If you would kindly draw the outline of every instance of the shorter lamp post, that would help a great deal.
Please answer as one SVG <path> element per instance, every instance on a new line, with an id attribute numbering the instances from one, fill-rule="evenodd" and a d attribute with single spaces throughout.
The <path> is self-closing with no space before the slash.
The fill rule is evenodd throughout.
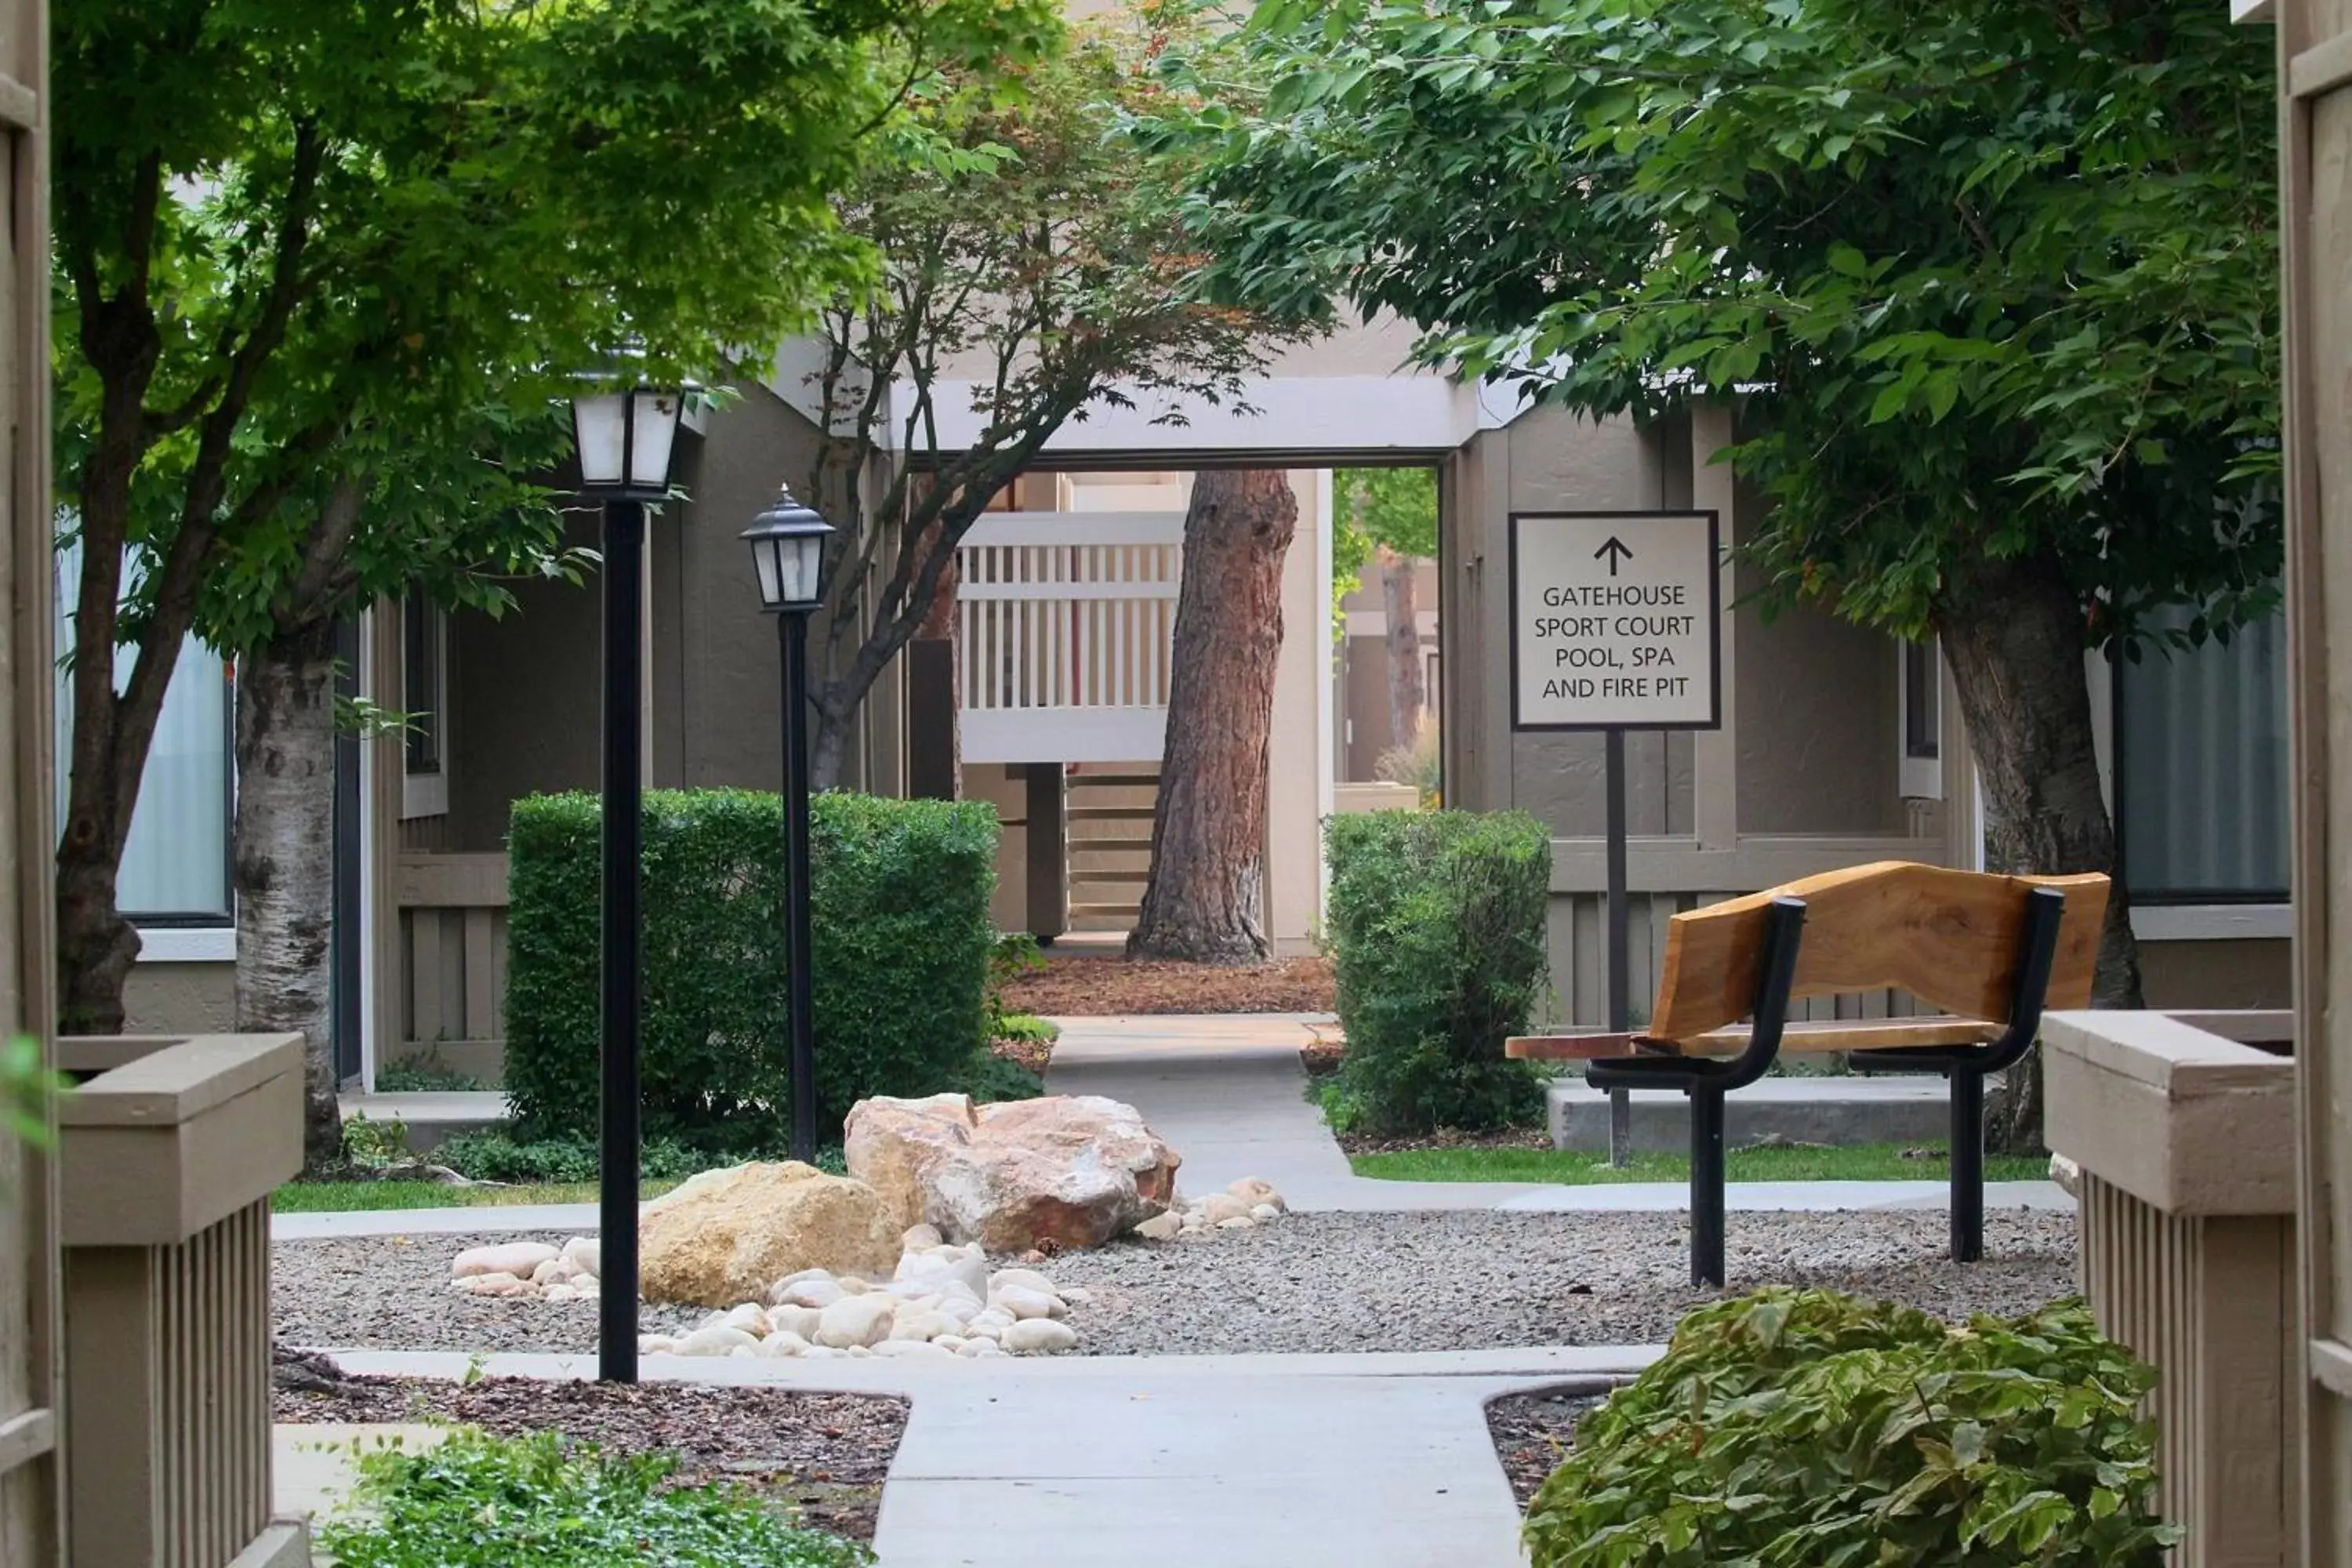
<path id="1" fill-rule="evenodd" d="M 611 1383 L 635 1383 L 638 1370 L 638 1184 L 640 1126 L 640 879 L 643 762 L 641 615 L 646 506 L 669 494 L 671 459 L 684 399 L 682 391 L 636 387 L 599 379 L 572 400 L 583 497 L 601 503 L 603 518 L 603 645 L 602 874 L 599 1378 Z"/>
<path id="2" fill-rule="evenodd" d="M 790 1152 L 792 1159 L 813 1163 L 816 1154 L 816 1101 L 812 1002 L 806 631 L 809 616 L 822 603 L 824 549 L 833 529 L 818 513 L 796 500 L 786 489 L 741 536 L 751 544 L 762 608 L 777 619 L 781 661 L 786 968 L 792 1110 Z"/>

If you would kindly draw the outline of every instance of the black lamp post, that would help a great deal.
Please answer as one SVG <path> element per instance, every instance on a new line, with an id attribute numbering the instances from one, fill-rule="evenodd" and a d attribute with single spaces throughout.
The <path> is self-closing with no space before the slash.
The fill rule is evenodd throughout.
<path id="1" fill-rule="evenodd" d="M 807 725 L 806 628 L 809 616 L 822 602 L 824 541 L 834 531 L 820 515 L 782 489 L 775 502 L 740 536 L 751 544 L 763 609 L 777 618 L 781 659 L 782 730 L 784 778 L 782 806 L 786 884 L 785 918 L 790 1069 L 793 1099 L 790 1152 L 793 1160 L 813 1163 L 816 1152 L 816 1105 L 811 987 L 809 805 Z"/>
<path id="2" fill-rule="evenodd" d="M 603 520 L 603 616 L 602 902 L 599 1378 L 616 1383 L 636 1382 L 639 1276 L 637 1217 L 640 1131 L 640 868 L 642 832 L 642 595 L 646 506 L 667 497 L 684 394 L 604 382 L 572 400 L 583 497 L 601 502 Z"/>

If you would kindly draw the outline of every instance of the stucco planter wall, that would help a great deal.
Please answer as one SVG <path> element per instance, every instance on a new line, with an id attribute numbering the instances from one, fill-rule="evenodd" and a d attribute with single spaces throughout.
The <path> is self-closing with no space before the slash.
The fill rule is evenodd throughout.
<path id="1" fill-rule="evenodd" d="M 261 1560 L 278 1567 L 308 1561 L 299 1528 L 272 1524 L 268 1194 L 301 1169 L 302 1037 L 287 1034 L 58 1042 L 59 1065 L 88 1079 L 59 1104 L 60 1229 L 64 1258 L 70 1561 L 137 1568 L 223 1568 Z"/>
<path id="2" fill-rule="evenodd" d="M 2043 1024 L 2047 1142 L 2078 1168 L 2083 1287 L 2104 1331 L 2158 1367 L 2161 1377 L 2150 1411 L 2159 1428 L 2164 1511 L 2189 1531 L 2175 1560 L 2183 1568 L 2291 1568 L 2303 1563 L 2294 1532 L 2298 1458 L 2289 1396 L 2296 1385 L 2294 1059 L 2283 1050 L 2294 1029 L 2288 1014 L 2179 1015 L 2086 1011 L 2053 1014 Z"/>

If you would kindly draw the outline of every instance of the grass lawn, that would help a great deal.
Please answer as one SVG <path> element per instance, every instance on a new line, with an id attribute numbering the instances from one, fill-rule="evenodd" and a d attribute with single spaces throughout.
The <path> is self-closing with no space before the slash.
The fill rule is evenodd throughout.
<path id="1" fill-rule="evenodd" d="M 1519 1147 L 1463 1147 L 1402 1151 L 1349 1156 L 1354 1173 L 1367 1178 L 1430 1182 L 1496 1182 L 1575 1184 L 1686 1181 L 1689 1163 L 1684 1154 L 1638 1153 L 1625 1169 L 1612 1168 L 1606 1155 Z M 1728 1181 L 1888 1180 L 1944 1180 L 1949 1173 L 1943 1144 L 1906 1146 L 1933 1150 L 1933 1157 L 1903 1158 L 1904 1144 L 1874 1144 L 1824 1149 L 1781 1147 L 1729 1150 L 1726 1163 Z M 1987 1155 L 1985 1174 L 1989 1181 L 2047 1179 L 2046 1158 Z"/>
<path id="2" fill-rule="evenodd" d="M 459 1187 L 424 1182 L 297 1182 L 281 1186 L 272 1196 L 272 1212 L 279 1214 L 581 1203 L 594 1202 L 598 1194 L 594 1184 L 578 1184 Z M 641 1196 L 650 1198 L 677 1184 L 675 1181 L 646 1181 L 641 1186 Z"/>

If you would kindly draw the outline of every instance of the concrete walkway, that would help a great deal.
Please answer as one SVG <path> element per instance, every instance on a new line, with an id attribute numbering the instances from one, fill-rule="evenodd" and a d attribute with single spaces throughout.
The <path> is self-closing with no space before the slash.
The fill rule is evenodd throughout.
<path id="1" fill-rule="evenodd" d="M 1183 1159 L 1179 1184 L 1188 1194 L 1210 1193 L 1244 1175 L 1273 1182 L 1294 1210 L 1369 1212 L 1488 1209 L 1552 1212 L 1647 1211 L 1687 1208 L 1684 1183 L 1570 1185 L 1383 1181 L 1356 1176 L 1314 1107 L 1305 1100 L 1298 1050 L 1314 1037 L 1320 1016 L 1264 1016 L 1063 1018 L 1047 1082 L 1055 1093 L 1103 1095 L 1132 1104 Z M 1937 1208 L 1948 1203 L 1948 1184 L 1932 1181 L 1732 1183 L 1727 1187 L 1727 1206 L 1735 1211 Z M 2074 1201 L 2052 1182 L 1988 1183 L 1987 1207 L 2071 1210 Z"/>
<path id="2" fill-rule="evenodd" d="M 1508 1568 L 1519 1563 L 1517 1510 L 1485 1426 L 1483 1405 L 1503 1393 L 1567 1384 L 1597 1392 L 1645 1365 L 1656 1352 L 1636 1348 L 1393 1354 L 1063 1358 L 946 1364 L 880 1360 L 807 1363 L 648 1357 L 645 1376 L 910 1395 L 913 1413 L 884 1495 L 876 1545 L 882 1568 L 1030 1568 L 1040 1562 L 1156 1568 Z M 351 1352 L 337 1358 L 352 1372 L 460 1377 L 468 1358 L 445 1353 Z M 499 1354 L 482 1364 L 489 1375 L 592 1376 L 591 1358 Z"/>
<path id="3" fill-rule="evenodd" d="M 1381 1213 L 1475 1209 L 1534 1212 L 1676 1211 L 1687 1208 L 1687 1189 L 1682 1182 L 1579 1185 L 1383 1181 L 1357 1176 L 1304 1092 L 1298 1053 L 1328 1015 L 1246 1015 L 1066 1018 L 1047 1078 L 1055 1093 L 1101 1095 L 1132 1104 L 1183 1158 L 1179 1184 L 1190 1194 L 1214 1191 L 1241 1176 L 1258 1176 L 1274 1184 L 1295 1210 Z M 595 1205 L 579 1204 L 285 1215 L 272 1219 L 275 1239 L 511 1230 L 590 1232 L 598 1223 Z M 1727 1187 L 1727 1208 L 1740 1212 L 1942 1208 L 1948 1199 L 1944 1181 L 1734 1183 Z M 2072 1211 L 2073 1200 L 2052 1182 L 1988 1183 L 1987 1208 Z M 449 1095 L 403 1098 L 454 1100 L 495 1098 Z"/>

